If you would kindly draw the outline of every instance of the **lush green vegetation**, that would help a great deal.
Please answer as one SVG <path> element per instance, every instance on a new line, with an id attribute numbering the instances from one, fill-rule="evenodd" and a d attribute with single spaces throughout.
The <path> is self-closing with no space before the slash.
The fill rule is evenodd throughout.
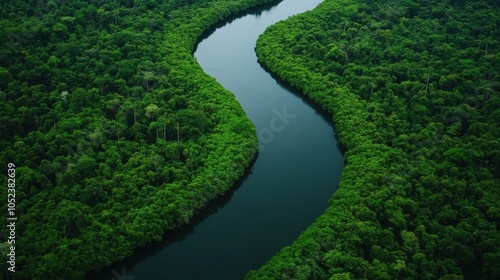
<path id="1" fill-rule="evenodd" d="M 50 0 L 46 1 L 1 1 L 0 6 L 0 135 L 0 161 L 4 165 L 0 193 L 7 194 L 7 162 L 16 164 L 17 239 L 16 244 L 16 279 L 81 279 L 86 272 L 95 270 L 130 255 L 133 249 L 161 238 L 165 231 L 186 223 L 197 209 L 204 207 L 209 200 L 225 192 L 241 176 L 256 152 L 257 144 L 254 127 L 232 95 L 202 71 L 192 56 L 193 49 L 202 32 L 225 17 L 269 0 L 180 0 L 158 1 L 151 0 L 77 1 Z M 1 242 L 4 249 L 8 229 L 4 226 L 1 231 Z M 6 270 L 6 253 L 2 250 L 0 260 L 2 271 Z"/>
<path id="2" fill-rule="evenodd" d="M 500 235 L 498 229 L 500 218 L 500 4 L 493 0 L 464 1 L 444 0 L 326 0 L 317 9 L 270 27 L 258 41 L 257 50 L 261 62 L 292 85 L 303 90 L 306 95 L 332 113 L 339 140 L 346 148 L 346 163 L 340 188 L 335 194 L 327 211 L 292 245 L 285 248 L 261 269 L 247 274 L 249 279 L 500 279 Z"/>

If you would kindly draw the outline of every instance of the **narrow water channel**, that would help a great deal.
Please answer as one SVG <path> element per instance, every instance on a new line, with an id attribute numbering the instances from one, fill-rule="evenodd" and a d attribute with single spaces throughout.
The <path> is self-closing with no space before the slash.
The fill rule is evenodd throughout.
<path id="1" fill-rule="evenodd" d="M 257 38 L 269 26 L 292 15 L 312 9 L 323 0 L 285 0 L 274 6 L 265 6 L 216 26 L 202 38 L 194 55 L 204 70 L 234 94 L 251 120 L 256 125 L 261 147 L 258 157 L 247 174 L 230 193 L 214 201 L 186 227 L 166 235 L 163 241 L 139 249 L 130 257 L 105 269 L 98 278 L 103 279 L 136 279 L 195 280 L 204 279 L 225 280 L 242 279 L 249 270 L 259 268 L 283 247 L 290 244 L 326 209 L 328 201 L 338 187 L 342 169 L 344 165 L 331 124 L 327 118 L 296 93 L 277 81 L 258 64 L 254 49 Z"/>

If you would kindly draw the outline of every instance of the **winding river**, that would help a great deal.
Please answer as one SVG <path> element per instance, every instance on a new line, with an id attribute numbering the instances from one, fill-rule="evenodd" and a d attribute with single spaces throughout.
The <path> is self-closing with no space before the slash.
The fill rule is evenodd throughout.
<path id="1" fill-rule="evenodd" d="M 233 93 L 257 128 L 261 150 L 251 168 L 232 191 L 212 202 L 184 228 L 168 233 L 160 243 L 154 243 L 135 251 L 132 256 L 105 269 L 93 279 L 164 279 L 168 280 L 231 279 L 242 279 L 249 270 L 258 268 L 264 264 L 283 247 L 292 243 L 326 208 L 329 200 L 337 188 L 344 164 L 329 118 L 316 107 L 268 73 L 257 61 L 254 49 L 257 38 L 269 26 L 292 15 L 312 9 L 322 0 L 284 0 L 278 4 L 264 6 L 247 12 L 214 27 L 202 37 L 194 55 L 204 70 Z"/>

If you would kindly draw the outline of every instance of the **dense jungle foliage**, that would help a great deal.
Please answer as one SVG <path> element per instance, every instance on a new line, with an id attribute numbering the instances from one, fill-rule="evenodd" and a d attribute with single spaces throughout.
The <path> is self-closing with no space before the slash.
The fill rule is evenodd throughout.
<path id="1" fill-rule="evenodd" d="M 306 95 L 332 113 L 339 140 L 347 150 L 345 154 L 346 165 L 340 187 L 331 200 L 328 210 L 290 246 L 285 248 L 261 269 L 248 274 L 247 279 L 500 279 L 500 235 L 498 229 L 500 216 L 500 2 L 492 0 L 469 1 L 465 0 L 326 0 L 313 11 L 295 17 L 271 27 L 258 39 L 257 52 L 261 62 L 290 84 L 303 90 Z"/>
<path id="2" fill-rule="evenodd" d="M 254 157 L 257 149 L 256 130 L 232 95 L 203 72 L 192 55 L 197 40 L 206 29 L 231 14 L 270 1 L 266 0 L 172 0 L 166 1 L 144 0 L 93 0 L 87 1 L 42 0 L 38 1 L 1 1 L 0 6 L 0 141 L 0 162 L 4 164 L 0 192 L 7 195 L 7 162 L 16 164 L 16 279 L 82 279 L 86 272 L 94 271 L 130 255 L 133 249 L 161 238 L 164 232 L 186 223 L 197 209 L 204 207 L 209 200 L 223 193 L 234 184 Z M 1 269 L 6 272 L 8 228 L 1 228 Z M 7 214 L 7 204 L 2 202 L 2 212 Z"/>

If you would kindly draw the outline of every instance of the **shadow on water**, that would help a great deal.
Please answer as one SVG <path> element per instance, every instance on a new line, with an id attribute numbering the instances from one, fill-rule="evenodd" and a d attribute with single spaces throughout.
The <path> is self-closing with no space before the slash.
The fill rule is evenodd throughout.
<path id="1" fill-rule="evenodd" d="M 211 36 L 216 30 L 230 24 L 234 21 L 249 15 L 253 15 L 259 18 L 265 12 L 269 11 L 284 0 L 275 0 L 277 1 L 272 1 L 266 4 L 264 4 L 242 11 L 235 14 L 224 19 L 218 23 L 217 23 L 202 33 L 202 34 L 198 39 L 195 46 L 197 47 L 193 50 L 193 54 L 195 53 L 198 47 L 199 43 Z"/>
<path id="2" fill-rule="evenodd" d="M 338 148 L 341 153 L 344 160 L 344 164 L 346 164 L 345 157 L 346 148 L 342 145 L 341 145 L 336 132 L 334 128 L 333 115 L 327 110 L 310 99 L 309 96 L 305 95 L 302 90 L 292 85 L 273 72 L 258 60 L 257 62 L 263 70 L 271 76 L 277 83 L 280 87 L 286 90 L 302 100 L 305 103 L 312 108 L 313 108 L 316 113 L 326 122 L 332 127 L 337 145 Z"/>
<path id="3" fill-rule="evenodd" d="M 224 194 L 209 202 L 205 208 L 201 209 L 190 219 L 189 223 L 184 225 L 177 229 L 166 232 L 160 242 L 153 242 L 143 247 L 138 248 L 134 250 L 133 254 L 122 261 L 116 262 L 109 266 L 104 267 L 98 272 L 89 273 L 85 278 L 86 280 L 105 279 L 114 279 L 113 270 L 119 274 L 122 274 L 122 268 L 131 268 L 136 264 L 146 260 L 150 257 L 155 255 L 171 244 L 180 242 L 190 235 L 195 233 L 197 226 L 210 217 L 215 214 L 229 202 L 234 194 L 252 174 L 254 165 L 258 157 L 258 151 L 256 156 L 250 163 L 247 169 L 241 178 Z"/>

